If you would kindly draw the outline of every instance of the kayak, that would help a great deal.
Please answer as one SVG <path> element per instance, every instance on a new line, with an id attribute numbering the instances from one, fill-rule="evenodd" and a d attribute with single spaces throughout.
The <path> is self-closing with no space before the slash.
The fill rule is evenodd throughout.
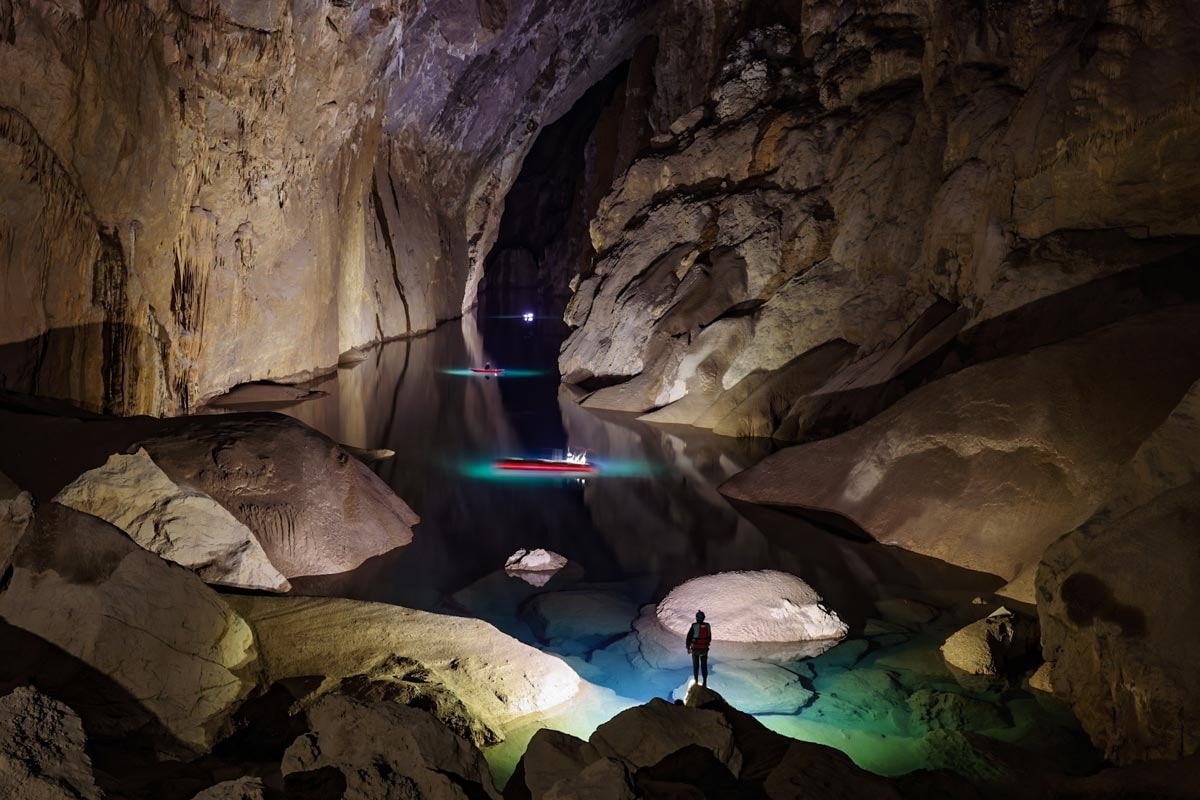
<path id="1" fill-rule="evenodd" d="M 469 369 L 472 373 L 495 376 L 501 375 L 505 370 L 502 368 L 487 368 L 473 367 Z"/>
<path id="2" fill-rule="evenodd" d="M 594 464 L 575 462 L 564 460 L 541 459 L 507 458 L 495 461 L 494 466 L 499 469 L 514 471 L 537 472 L 552 472 L 574 474 L 596 474 L 598 470 Z"/>

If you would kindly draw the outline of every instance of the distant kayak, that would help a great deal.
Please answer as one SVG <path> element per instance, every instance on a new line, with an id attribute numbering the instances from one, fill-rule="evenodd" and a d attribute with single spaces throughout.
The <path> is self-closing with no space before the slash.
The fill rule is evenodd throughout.
<path id="1" fill-rule="evenodd" d="M 596 474 L 598 471 L 595 465 L 585 462 L 574 461 L 563 459 L 541 459 L 507 458 L 493 462 L 495 467 L 503 470 L 533 472 L 554 472 L 574 474 Z"/>
<path id="2" fill-rule="evenodd" d="M 472 373 L 495 376 L 503 375 L 504 369 L 502 368 L 487 368 L 473 367 L 469 369 Z"/>

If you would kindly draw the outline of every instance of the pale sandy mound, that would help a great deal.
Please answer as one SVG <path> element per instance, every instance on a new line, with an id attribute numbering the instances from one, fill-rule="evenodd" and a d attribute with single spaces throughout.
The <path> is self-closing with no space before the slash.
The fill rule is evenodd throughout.
<path id="1" fill-rule="evenodd" d="M 697 610 L 703 610 L 712 628 L 714 641 L 745 642 L 789 642 L 843 638 L 849 630 L 836 614 L 824 606 L 819 595 L 799 577 L 783 572 L 767 570 L 761 571 L 728 572 L 698 577 L 675 588 L 657 606 L 657 619 L 670 632 L 684 636 L 694 621 Z"/>

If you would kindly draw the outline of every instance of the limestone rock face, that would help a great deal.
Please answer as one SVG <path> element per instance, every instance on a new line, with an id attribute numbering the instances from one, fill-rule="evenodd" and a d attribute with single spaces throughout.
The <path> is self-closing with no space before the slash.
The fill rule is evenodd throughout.
<path id="1" fill-rule="evenodd" d="M 534 586 L 543 586 L 559 571 L 567 565 L 567 559 L 562 555 L 541 548 L 537 548 L 532 550 L 520 549 L 513 553 L 506 561 L 504 567 L 506 573 L 511 576 L 519 578 Z"/>
<path id="2" fill-rule="evenodd" d="M 1050 678 L 1055 695 L 1068 702 L 1095 744 L 1117 764 L 1154 759 L 1176 759 L 1200 751 L 1200 720 L 1197 715 L 1200 680 L 1194 667 L 1200 655 L 1191 614 L 1199 600 L 1195 577 L 1200 567 L 1197 528 L 1200 517 L 1200 482 L 1194 480 L 1163 492 L 1134 508 L 1101 513 L 1048 548 L 1037 576 L 1038 613 L 1041 621 L 1043 654 L 1051 665 Z"/>
<path id="3" fill-rule="evenodd" d="M 329 695 L 308 711 L 313 730 L 297 739 L 288 749 L 283 760 L 282 771 L 284 775 L 333 766 L 345 776 L 347 796 L 372 800 L 400 797 L 414 797 L 436 799 L 498 798 L 482 754 L 472 745 L 447 729 L 427 712 L 392 703 L 367 704 L 348 698 Z"/>
<path id="4" fill-rule="evenodd" d="M 1194 341 L 1200 310 L 1189 305 L 1138 316 L 1068 341 L 974 366 L 922 387 L 864 425 L 836 437 L 783 450 L 724 484 L 722 493 L 738 499 L 839 513 L 879 540 L 1011 580 L 1023 572 L 1031 574 L 1047 544 L 1085 521 L 1107 498 L 1121 470 L 1187 390 L 1200 366 Z M 1180 342 L 1180 347 L 1162 348 L 1163 341 Z"/>
<path id="5" fill-rule="evenodd" d="M 501 733 L 510 722 L 526 714 L 549 709 L 572 698 L 580 688 L 580 677 L 564 662 L 521 643 L 477 619 L 446 616 L 388 605 L 331 598 L 283 598 L 232 596 L 226 600 L 253 625 L 270 679 L 321 675 L 336 682 L 350 676 L 377 673 L 376 666 L 397 656 L 417 661 L 433 680 L 448 689 L 476 719 L 492 730 Z"/>
<path id="6" fill-rule="evenodd" d="M 156 466 L 143 448 L 131 455 L 113 454 L 103 466 L 85 473 L 55 496 L 55 502 L 105 520 L 126 532 L 145 549 L 192 570 L 207 582 L 245 588 L 287 591 L 291 585 L 272 565 L 252 532 L 212 499 L 198 492 L 181 489 Z"/>
<path id="7" fill-rule="evenodd" d="M 27 800 L 99 800 L 101 794 L 95 783 L 90 758 L 85 750 L 86 738 L 80 719 L 70 708 L 30 687 L 20 687 L 0 699 L 0 795 Z"/>
<path id="8" fill-rule="evenodd" d="M 1002 606 L 984 618 L 969 625 L 951 635 L 941 647 L 942 654 L 948 664 L 971 675 L 1002 675 L 1009 662 L 1027 655 L 1034 647 L 1037 640 L 1037 628 L 1029 620 L 1022 618 Z"/>
<path id="9" fill-rule="evenodd" d="M 68 699 L 93 730 L 111 738 L 149 732 L 163 752 L 206 750 L 216 739 L 230 713 L 250 691 L 257 655 L 251 628 L 196 576 L 142 549 L 115 528 L 100 520 L 52 503 L 41 509 L 13 556 L 13 574 L 0 597 L 0 616 L 7 624 L 38 637 L 74 659 L 59 659 L 54 670 L 38 669 L 39 681 Z"/>
<path id="10" fill-rule="evenodd" d="M 687 744 L 697 744 L 708 750 L 735 775 L 740 771 L 744 757 L 737 747 L 730 723 L 718 712 L 699 713 L 654 697 L 648 704 L 625 711 L 598 727 L 588 741 L 600 756 L 619 758 L 635 767 L 651 766 Z"/>
<path id="11" fill-rule="evenodd" d="M 274 414 L 232 415 L 183 427 L 173 434 L 141 442 L 153 460 L 178 486 L 198 490 L 213 498 L 253 532 L 272 564 L 286 577 L 339 573 L 355 568 L 368 558 L 409 543 L 419 518 L 375 473 L 326 437 L 287 417 Z"/>
<path id="12" fill-rule="evenodd" d="M 21 245 L 4 254 L 0 304 L 9 311 L 0 322 L 0 370 L 7 384 L 71 399 L 96 411 L 169 413 L 196 408 L 204 399 L 245 381 L 291 377 L 337 363 L 339 353 L 372 341 L 429 330 L 474 302 L 480 267 L 494 237 L 506 192 L 539 128 L 559 116 L 586 88 L 627 57 L 648 30 L 645 3 L 580 0 L 556 4 L 438 0 L 416 3 L 221 0 L 79 4 L 22 0 L 5 12 L 0 74 L 23 77 L 0 88 L 0 216 Z"/>
<path id="13" fill-rule="evenodd" d="M 1186 244 L 1158 237 L 1200 233 L 1189 207 L 1200 178 L 1200 150 L 1189 144 L 1200 121 L 1192 99 L 1200 78 L 1184 65 L 1198 55 L 1195 16 L 1178 3 L 1156 2 L 1152 14 L 1135 15 L 1116 1 L 1089 11 L 1025 7 L 1000 10 L 961 2 L 846 6 L 815 0 L 770 9 L 749 0 L 727 0 L 703 5 L 665 1 L 658 6 L 652 146 L 615 179 L 590 223 L 595 264 L 585 269 L 565 319 L 574 329 L 560 356 L 560 371 L 594 407 L 653 412 L 656 419 L 715 427 L 722 433 L 768 435 L 800 441 L 844 430 L 878 412 L 937 371 L 918 366 L 960 336 L 987 335 L 985 359 L 1020 351 L 1031 328 L 994 337 L 987 325 L 1023 308 L 1042 325 L 1067 324 L 1054 302 L 1097 279 L 1154 261 Z M 777 389 L 776 413 L 737 403 L 807 353 L 835 343 L 848 345 L 850 358 L 820 379 Z M 943 375 L 963 367 L 963 358 L 940 362 Z M 1131 309 L 1107 305 L 1119 317 Z"/>

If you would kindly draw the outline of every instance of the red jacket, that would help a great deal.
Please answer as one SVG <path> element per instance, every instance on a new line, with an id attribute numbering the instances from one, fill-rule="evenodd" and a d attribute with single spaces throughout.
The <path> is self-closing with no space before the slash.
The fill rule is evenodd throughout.
<path id="1" fill-rule="evenodd" d="M 686 645 L 689 650 L 704 652 L 708 652 L 711 642 L 711 629 L 709 624 L 705 622 L 698 622 L 693 624 L 689 630 L 686 641 Z"/>

